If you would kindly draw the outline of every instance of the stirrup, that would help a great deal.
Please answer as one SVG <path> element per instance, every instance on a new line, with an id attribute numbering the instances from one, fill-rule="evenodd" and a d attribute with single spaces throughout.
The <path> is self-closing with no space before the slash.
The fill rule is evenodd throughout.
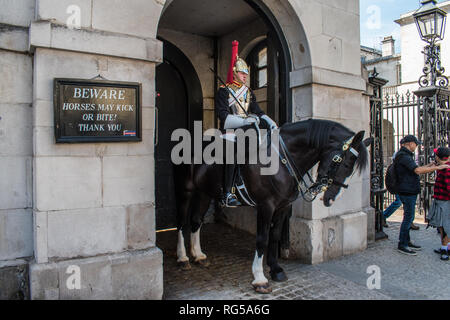
<path id="1" fill-rule="evenodd" d="M 235 208 L 239 206 L 241 206 L 241 204 L 237 198 L 236 195 L 230 192 L 228 192 L 223 202 L 224 206 L 230 208 Z"/>

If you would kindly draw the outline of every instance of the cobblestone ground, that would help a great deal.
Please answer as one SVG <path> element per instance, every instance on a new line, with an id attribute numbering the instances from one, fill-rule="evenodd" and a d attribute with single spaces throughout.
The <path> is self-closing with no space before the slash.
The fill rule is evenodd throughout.
<path id="1" fill-rule="evenodd" d="M 282 283 L 270 282 L 274 291 L 269 295 L 256 294 L 251 285 L 252 278 L 251 267 L 254 255 L 255 237 L 247 233 L 234 229 L 222 224 L 207 224 L 202 227 L 201 237 L 203 250 L 212 264 L 207 268 L 192 264 L 191 271 L 179 271 L 176 262 L 176 253 L 177 231 L 158 233 L 156 245 L 164 251 L 164 299 L 186 299 L 191 300 L 214 299 L 220 300 L 257 299 L 344 299 L 348 300 L 365 299 L 450 299 L 450 288 L 448 279 L 450 263 L 441 261 L 433 249 L 439 247 L 439 239 L 435 229 L 425 230 L 424 224 L 419 231 L 411 231 L 412 239 L 424 247 L 418 256 L 406 256 L 395 251 L 400 223 L 389 221 L 390 227 L 385 229 L 390 239 L 378 241 L 371 245 L 363 252 L 313 266 L 289 260 L 281 260 L 281 265 L 287 273 L 289 280 Z M 377 265 L 381 271 L 381 289 L 368 290 L 366 283 L 368 278 L 367 267 Z M 265 274 L 269 279 L 267 267 Z"/>

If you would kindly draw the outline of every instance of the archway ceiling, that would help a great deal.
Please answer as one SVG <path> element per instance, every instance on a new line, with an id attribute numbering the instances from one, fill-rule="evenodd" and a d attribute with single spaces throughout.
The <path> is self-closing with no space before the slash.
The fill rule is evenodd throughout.
<path id="1" fill-rule="evenodd" d="M 222 36 L 254 20 L 259 18 L 258 14 L 247 4 L 242 0 L 174 0 L 166 9 L 159 23 L 160 28 L 170 29 L 205 36 Z"/>

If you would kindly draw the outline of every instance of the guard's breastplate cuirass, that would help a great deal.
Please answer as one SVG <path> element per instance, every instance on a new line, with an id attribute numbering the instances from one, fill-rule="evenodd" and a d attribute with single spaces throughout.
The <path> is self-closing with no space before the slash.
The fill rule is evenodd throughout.
<path id="1" fill-rule="evenodd" d="M 234 115 L 237 115 L 241 117 L 247 117 L 246 113 L 242 110 L 243 107 L 248 114 L 250 102 L 250 93 L 248 89 L 248 87 L 244 86 L 239 87 L 233 84 L 232 84 L 228 86 L 230 90 L 229 97 L 229 105 Z M 239 105 L 233 97 L 232 94 L 239 100 L 241 106 L 239 106 Z"/>

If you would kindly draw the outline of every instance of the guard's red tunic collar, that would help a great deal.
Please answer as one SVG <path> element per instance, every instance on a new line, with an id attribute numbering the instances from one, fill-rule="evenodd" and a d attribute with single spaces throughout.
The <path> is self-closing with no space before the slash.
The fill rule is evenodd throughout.
<path id="1" fill-rule="evenodd" d="M 231 84 L 237 86 L 239 88 L 243 86 L 243 84 L 235 80 L 232 80 L 234 81 L 228 84 L 230 85 Z"/>

